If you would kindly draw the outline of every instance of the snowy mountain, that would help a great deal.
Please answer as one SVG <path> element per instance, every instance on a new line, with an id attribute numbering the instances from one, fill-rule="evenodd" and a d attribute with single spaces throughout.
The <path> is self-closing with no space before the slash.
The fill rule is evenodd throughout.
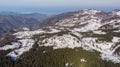
<path id="1" fill-rule="evenodd" d="M 12 36 L 14 38 L 10 39 L 10 42 L 2 42 L 7 38 L 3 38 L 0 42 L 2 43 L 0 49 L 0 50 L 4 50 L 6 51 L 10 49 L 12 50 L 5 56 L 15 57 L 13 58 L 17 59 L 21 57 L 20 56 L 32 49 L 34 45 L 37 45 L 39 47 L 45 46 L 46 47 L 53 47 L 54 50 L 59 49 L 67 48 L 71 48 L 73 49 L 77 47 L 81 47 L 85 50 L 92 52 L 96 51 L 100 53 L 100 55 L 101 59 L 109 61 L 111 61 L 114 63 L 120 63 L 120 24 L 120 11 L 105 12 L 96 10 L 88 9 L 84 9 L 86 10 L 83 10 L 72 12 L 60 14 L 46 20 L 45 22 L 46 23 L 40 24 L 45 26 L 40 29 L 32 31 L 21 31 L 14 33 L 8 36 Z M 64 18 L 62 16 L 63 14 Z M 48 22 L 49 19 L 49 24 Z"/>

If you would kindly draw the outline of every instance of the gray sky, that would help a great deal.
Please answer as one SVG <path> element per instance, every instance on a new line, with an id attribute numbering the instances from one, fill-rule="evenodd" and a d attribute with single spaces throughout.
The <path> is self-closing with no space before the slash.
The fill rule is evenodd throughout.
<path id="1" fill-rule="evenodd" d="M 120 6 L 120 0 L 0 0 L 0 6 L 13 6 L 11 7 L 16 6 Z"/>
<path id="2" fill-rule="evenodd" d="M 54 7 L 56 7 L 57 10 L 59 7 L 64 7 L 62 8 L 66 7 L 70 7 L 68 8 L 72 7 L 73 9 L 73 7 L 77 9 L 79 7 L 80 7 L 84 8 L 85 6 L 85 8 L 88 7 L 88 8 L 91 7 L 91 8 L 94 7 L 99 8 L 97 7 L 102 8 L 106 8 L 104 7 L 108 8 L 107 7 L 111 8 L 115 7 L 119 8 L 120 6 L 120 0 L 0 0 L 0 11 L 5 10 L 20 10 L 18 11 L 22 10 L 26 10 L 24 9 L 29 10 L 30 10 L 34 9 L 35 10 L 34 8 L 39 9 L 40 8 L 41 9 L 46 8 L 46 11 L 50 9 L 51 8 L 52 9 Z M 48 7 L 49 9 L 47 9 Z"/>

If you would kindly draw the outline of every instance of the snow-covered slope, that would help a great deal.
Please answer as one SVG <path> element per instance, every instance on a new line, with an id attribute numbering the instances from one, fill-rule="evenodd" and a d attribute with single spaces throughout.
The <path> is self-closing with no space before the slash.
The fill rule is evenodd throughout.
<path id="1" fill-rule="evenodd" d="M 19 58 L 21 55 L 27 51 L 29 51 L 36 43 L 39 47 L 44 46 L 49 46 L 53 47 L 53 49 L 71 48 L 73 49 L 76 47 L 81 47 L 86 50 L 91 51 L 95 51 L 93 50 L 100 52 L 101 59 L 111 61 L 115 63 L 120 63 L 120 50 L 119 52 L 120 46 L 120 15 L 115 15 L 116 13 L 115 11 L 110 13 L 106 13 L 101 11 L 95 10 L 85 9 L 87 10 L 83 10 L 73 13 L 73 15 L 69 17 L 65 18 L 61 20 L 60 20 L 51 26 L 48 26 L 37 30 L 31 31 L 22 31 L 14 33 L 13 36 L 15 36 L 16 40 L 15 42 L 13 41 L 12 40 L 11 44 L 7 44 L 4 46 L 0 47 L 0 50 L 5 50 L 12 49 L 12 51 L 6 55 L 9 56 Z"/>

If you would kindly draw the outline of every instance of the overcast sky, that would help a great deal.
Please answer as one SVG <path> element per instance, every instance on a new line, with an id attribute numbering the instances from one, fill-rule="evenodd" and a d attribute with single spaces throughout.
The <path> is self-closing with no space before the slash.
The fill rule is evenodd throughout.
<path id="1" fill-rule="evenodd" d="M 0 0 L 0 11 L 36 11 L 34 10 L 39 11 L 41 10 L 43 12 L 48 11 L 52 12 L 52 11 L 56 12 L 54 11 L 58 12 L 56 11 L 62 11 L 67 10 L 65 11 L 70 10 L 75 10 L 81 8 L 99 8 L 103 9 L 101 8 L 106 9 L 104 8 L 109 9 L 107 8 L 111 9 L 109 8 L 114 9 L 119 9 L 120 5 L 120 0 Z"/>

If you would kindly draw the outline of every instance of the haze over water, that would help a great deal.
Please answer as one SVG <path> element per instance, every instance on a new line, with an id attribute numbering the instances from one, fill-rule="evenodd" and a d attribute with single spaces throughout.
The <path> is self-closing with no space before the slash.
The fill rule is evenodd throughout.
<path id="1" fill-rule="evenodd" d="M 106 11 L 110 11 L 116 9 L 120 9 L 120 0 L 1 0 L 0 3 L 0 11 L 4 11 L 17 12 L 25 13 L 36 12 L 50 14 L 56 14 L 65 12 L 78 10 L 83 9 L 97 9 Z"/>

